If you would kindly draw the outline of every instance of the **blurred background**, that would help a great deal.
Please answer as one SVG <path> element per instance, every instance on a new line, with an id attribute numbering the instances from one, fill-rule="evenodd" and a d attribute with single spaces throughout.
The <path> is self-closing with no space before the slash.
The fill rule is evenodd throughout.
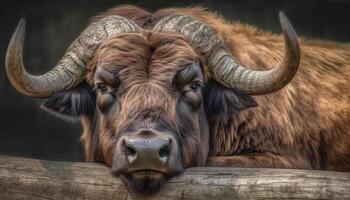
<path id="1" fill-rule="evenodd" d="M 132 4 L 151 11 L 174 6 L 181 7 L 195 5 L 201 5 L 220 13 L 228 19 L 254 25 L 262 29 L 278 33 L 280 30 L 277 15 L 279 10 L 285 11 L 295 28 L 299 36 L 307 38 L 330 40 L 350 43 L 350 0 L 234 0 L 179 1 L 157 0 L 130 1 L 119 0 L 31 0 L 0 0 L 0 16 L 1 20 L 0 39 L 0 155 L 11 155 L 51 160 L 74 161 L 84 161 L 83 149 L 79 139 L 81 131 L 80 122 L 67 122 L 43 111 L 39 108 L 43 100 L 22 96 L 12 87 L 6 76 L 4 65 L 4 60 L 8 42 L 20 18 L 25 17 L 27 21 L 27 32 L 24 53 L 24 60 L 30 73 L 37 74 L 44 73 L 55 65 L 71 42 L 75 39 L 91 17 L 109 8 L 122 4 Z"/>

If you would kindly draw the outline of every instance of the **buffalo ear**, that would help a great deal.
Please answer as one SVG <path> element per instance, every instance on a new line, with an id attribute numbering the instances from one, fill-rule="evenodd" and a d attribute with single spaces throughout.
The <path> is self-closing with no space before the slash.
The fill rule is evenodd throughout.
<path id="1" fill-rule="evenodd" d="M 213 80 L 210 80 L 206 85 L 204 89 L 204 102 L 205 110 L 208 116 L 217 115 L 221 116 L 234 114 L 239 112 L 247 108 L 258 106 L 257 105 L 256 101 L 250 96 L 246 94 L 235 91 L 224 86 L 220 84 Z"/>
<path id="2" fill-rule="evenodd" d="M 92 88 L 88 84 L 84 83 L 70 90 L 58 93 L 48 98 L 44 104 L 41 107 L 45 110 L 64 118 L 72 119 L 79 117 L 83 115 L 94 116 L 96 95 Z"/>

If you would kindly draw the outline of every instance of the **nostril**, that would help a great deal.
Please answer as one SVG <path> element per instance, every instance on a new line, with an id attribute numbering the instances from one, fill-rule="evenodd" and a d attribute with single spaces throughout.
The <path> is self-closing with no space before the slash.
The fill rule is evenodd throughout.
<path id="1" fill-rule="evenodd" d="M 126 146 L 125 149 L 125 153 L 126 151 L 127 156 L 135 156 L 136 155 L 136 151 L 131 147 L 130 146 Z"/>
<path id="2" fill-rule="evenodd" d="M 165 162 L 169 156 L 170 154 L 170 146 L 168 145 L 164 145 L 159 151 L 159 153 L 160 159 L 164 161 Z"/>
<path id="3" fill-rule="evenodd" d="M 130 164 L 134 162 L 136 160 L 137 156 L 137 151 L 136 153 L 135 149 L 128 145 L 125 145 L 125 152 L 127 159 L 129 163 Z"/>
<path id="4" fill-rule="evenodd" d="M 129 163 L 130 163 L 134 162 L 137 156 L 137 151 L 131 146 L 133 145 L 129 143 L 129 141 L 124 140 L 123 142 L 125 154 Z"/>

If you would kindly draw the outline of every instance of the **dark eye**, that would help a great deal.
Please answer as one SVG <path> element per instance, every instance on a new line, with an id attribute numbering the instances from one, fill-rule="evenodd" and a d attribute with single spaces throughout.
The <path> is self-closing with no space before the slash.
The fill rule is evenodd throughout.
<path id="1" fill-rule="evenodd" d="M 201 87 L 202 87 L 202 85 L 201 81 L 197 80 L 191 82 L 190 87 L 192 90 L 196 90 Z"/>
<path id="2" fill-rule="evenodd" d="M 101 93 L 102 94 L 106 93 L 108 90 L 108 89 L 104 83 L 98 83 L 96 86 L 96 87 Z"/>

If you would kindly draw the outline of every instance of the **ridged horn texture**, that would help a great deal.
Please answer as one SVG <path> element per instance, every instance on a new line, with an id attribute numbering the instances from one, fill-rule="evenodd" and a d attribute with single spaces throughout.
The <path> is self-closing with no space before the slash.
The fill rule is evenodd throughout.
<path id="1" fill-rule="evenodd" d="M 199 49 L 201 53 L 208 55 L 208 66 L 213 78 L 222 84 L 228 87 L 239 91 L 245 93 L 253 95 L 260 95 L 272 93 L 282 88 L 290 82 L 296 73 L 300 62 L 300 49 L 296 34 L 288 19 L 283 12 L 279 12 L 279 17 L 285 42 L 285 50 L 283 60 L 278 66 L 270 70 L 264 71 L 255 71 L 240 65 L 233 56 L 227 49 L 222 41 L 211 27 L 197 19 L 190 16 L 182 15 L 172 15 L 164 18 L 156 24 L 153 30 L 159 32 L 165 32 L 178 33 L 182 34 L 190 40 L 195 47 Z"/>
<path id="2" fill-rule="evenodd" d="M 25 35 L 25 20 L 21 19 L 11 39 L 8 47 L 5 61 L 7 74 L 13 86 L 24 95 L 36 97 L 47 97 L 60 91 L 67 90 L 77 85 L 83 81 L 86 73 L 86 65 L 99 45 L 108 38 L 115 36 L 121 33 L 130 32 L 139 32 L 140 28 L 133 22 L 125 17 L 117 16 L 109 16 L 89 25 L 71 45 L 67 50 L 62 58 L 56 66 L 51 70 L 43 75 L 35 76 L 27 73 L 23 65 L 22 52 Z"/>

